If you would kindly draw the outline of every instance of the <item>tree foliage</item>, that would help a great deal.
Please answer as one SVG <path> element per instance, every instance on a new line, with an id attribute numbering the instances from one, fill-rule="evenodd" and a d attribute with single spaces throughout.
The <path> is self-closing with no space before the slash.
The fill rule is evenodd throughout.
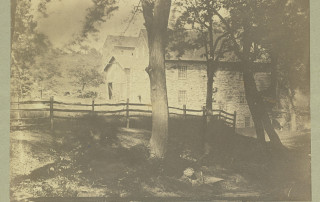
<path id="1" fill-rule="evenodd" d="M 176 10 L 181 12 L 177 14 L 178 16 L 171 32 L 170 50 L 177 52 L 177 57 L 181 57 L 186 51 L 198 50 L 202 51 L 201 57 L 205 57 L 207 66 L 207 84 L 206 107 L 209 113 L 212 109 L 213 95 L 213 85 L 215 73 L 217 70 L 219 61 L 223 58 L 224 54 L 229 51 L 226 44 L 229 43 L 228 34 L 222 27 L 220 22 L 216 19 L 216 15 L 213 11 L 219 12 L 223 5 L 218 1 L 205 0 L 201 1 L 197 0 L 189 0 L 187 1 L 175 1 Z"/>
<path id="2" fill-rule="evenodd" d="M 73 68 L 69 70 L 69 75 L 72 80 L 73 85 L 80 87 L 81 91 L 84 91 L 85 87 L 98 87 L 105 82 L 102 75 L 94 68 L 89 68 L 89 69 L 84 66 L 80 67 Z"/>
<path id="3" fill-rule="evenodd" d="M 171 31 L 171 34 L 169 39 L 172 46 L 170 46 L 171 50 L 178 52 L 177 57 L 181 57 L 185 52 L 187 50 L 198 49 L 205 46 L 209 46 L 210 42 L 214 47 L 214 51 L 213 49 L 211 54 L 209 49 L 207 53 L 203 48 L 203 57 L 206 56 L 214 55 L 218 57 L 219 48 L 218 43 L 222 41 L 223 37 L 228 37 L 225 35 L 223 35 L 224 30 L 223 30 L 219 21 L 215 21 L 213 12 L 210 10 L 213 8 L 219 10 L 221 6 L 217 2 L 207 1 L 190 0 L 188 1 L 176 1 L 174 5 L 175 5 L 175 9 L 179 11 L 178 16 L 175 20 L 175 22 Z M 210 40 L 209 35 L 210 30 L 214 36 L 214 40 Z"/>
<path id="4" fill-rule="evenodd" d="M 110 17 L 111 13 L 119 8 L 116 4 L 117 0 L 92 0 L 93 4 L 93 6 L 87 9 L 88 12 L 86 16 L 82 31 L 82 37 L 87 37 L 89 32 L 90 33 L 95 33 L 99 31 L 99 30 L 95 27 L 101 23 L 106 21 L 105 18 Z"/>
<path id="5" fill-rule="evenodd" d="M 37 24 L 34 19 L 33 15 L 30 13 L 30 9 L 31 5 L 30 1 L 24 0 L 17 2 L 15 12 L 14 19 L 15 23 L 14 24 L 12 36 L 11 65 L 11 81 L 12 93 L 16 96 L 20 97 L 24 97 L 30 94 L 34 80 L 32 76 L 32 72 L 31 67 L 35 64 L 35 60 L 36 56 L 40 55 L 45 52 L 50 48 L 50 43 L 46 36 L 37 32 L 36 30 Z"/>
<path id="6" fill-rule="evenodd" d="M 238 33 L 241 37 L 243 33 L 243 27 L 244 23 L 247 23 L 247 32 L 248 36 L 257 47 L 256 49 L 251 51 L 251 60 L 257 59 L 257 55 L 263 54 L 271 59 L 272 54 L 277 55 L 279 67 L 279 75 L 284 83 L 283 86 L 287 88 L 300 89 L 308 93 L 309 91 L 310 70 L 309 65 L 309 32 L 310 28 L 309 19 L 309 1 L 305 0 L 274 0 L 270 1 L 264 0 L 252 1 L 238 0 L 236 1 L 223 1 L 224 7 L 230 11 L 229 23 L 234 33 Z"/>
<path id="7" fill-rule="evenodd" d="M 233 50 L 238 57 L 243 63 L 241 68 L 244 73 L 244 83 L 247 101 L 255 124 L 257 135 L 260 140 L 264 140 L 264 131 L 265 129 L 272 142 L 281 143 L 272 125 L 267 111 L 266 104 L 258 91 L 254 81 L 252 69 L 250 68 L 252 63 L 257 60 L 259 56 L 265 55 L 265 51 L 272 63 L 272 77 L 277 76 L 277 68 L 279 63 L 278 59 L 281 53 L 283 58 L 291 58 L 285 54 L 285 51 L 279 52 L 278 44 L 282 39 L 287 46 L 289 43 L 286 38 L 290 39 L 293 34 L 288 31 L 287 23 L 291 24 L 292 22 L 287 22 L 282 19 L 294 19 L 294 17 L 289 18 L 286 16 L 299 16 L 300 14 L 299 9 L 294 12 L 287 12 L 294 1 L 286 1 L 274 0 L 275 1 L 260 0 L 254 1 L 244 0 L 229 1 L 223 0 L 224 7 L 230 12 L 229 18 L 222 17 L 216 10 L 214 11 L 218 16 L 225 28 L 229 33 L 232 40 L 232 44 Z M 288 72 L 285 65 L 281 67 L 280 72 Z M 284 75 L 283 79 L 289 79 L 288 74 Z M 296 27 L 290 31 L 295 31 L 299 27 Z M 275 83 L 273 79 L 272 86 Z M 294 50 L 286 50 L 291 52 Z"/>
<path id="8" fill-rule="evenodd" d="M 106 18 L 110 17 L 112 14 L 112 12 L 118 9 L 117 2 L 116 0 L 91 0 L 92 4 L 88 9 L 87 7 L 87 13 L 84 20 L 81 32 L 78 37 L 77 40 L 82 40 L 85 38 L 87 38 L 88 34 L 93 33 L 99 32 L 98 26 L 102 23 L 106 21 Z M 56 0 L 40 0 L 40 2 L 38 5 L 38 10 L 41 14 L 42 12 L 43 17 L 48 17 L 47 10 L 47 4 L 51 2 Z M 62 0 L 57 0 L 60 1 Z"/>

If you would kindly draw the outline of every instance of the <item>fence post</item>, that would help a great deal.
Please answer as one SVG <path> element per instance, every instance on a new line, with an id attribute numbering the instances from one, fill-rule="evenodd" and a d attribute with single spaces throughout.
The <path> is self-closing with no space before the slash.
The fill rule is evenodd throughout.
<path id="1" fill-rule="evenodd" d="M 234 118 L 233 122 L 234 132 L 236 129 L 236 111 L 234 111 Z"/>
<path id="2" fill-rule="evenodd" d="M 53 110 L 53 106 L 54 98 L 52 95 L 50 98 L 50 127 L 52 134 L 54 131 L 54 125 Z"/>
<path id="3" fill-rule="evenodd" d="M 202 107 L 203 117 L 203 124 L 204 130 L 206 127 L 207 122 L 206 111 L 206 107 L 204 106 Z"/>
<path id="4" fill-rule="evenodd" d="M 184 103 L 183 108 L 183 113 L 185 119 L 186 117 L 186 105 Z"/>
<path id="5" fill-rule="evenodd" d="M 20 107 L 20 100 L 18 95 L 18 122 L 20 122 L 21 118 L 20 109 L 19 111 Z"/>
<path id="6" fill-rule="evenodd" d="M 94 111 L 94 100 L 92 100 L 92 114 Z"/>
<path id="7" fill-rule="evenodd" d="M 127 99 L 126 108 L 126 128 L 129 128 L 130 124 L 129 113 L 129 98 Z"/>

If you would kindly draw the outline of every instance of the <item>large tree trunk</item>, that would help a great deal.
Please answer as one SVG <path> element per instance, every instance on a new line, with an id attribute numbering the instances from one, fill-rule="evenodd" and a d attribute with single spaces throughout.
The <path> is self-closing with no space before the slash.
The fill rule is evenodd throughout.
<path id="1" fill-rule="evenodd" d="M 212 100 L 213 94 L 213 82 L 214 70 L 212 64 L 209 64 L 207 68 L 207 88 L 206 103 L 206 107 L 207 111 L 208 111 L 212 110 L 212 106 L 213 98 Z"/>
<path id="2" fill-rule="evenodd" d="M 12 45 L 13 36 L 15 29 L 15 18 L 16 14 L 17 0 L 11 0 L 11 47 Z"/>
<path id="3" fill-rule="evenodd" d="M 297 111 L 293 101 L 294 97 L 293 93 L 291 89 L 292 88 L 288 88 L 288 93 L 289 105 L 290 121 L 290 129 L 291 131 L 295 131 L 297 130 L 296 115 Z"/>
<path id="4" fill-rule="evenodd" d="M 204 145 L 204 154 L 209 154 L 212 148 L 211 147 L 209 141 L 210 143 L 210 137 L 213 135 L 208 126 L 209 126 L 211 118 L 212 112 L 212 106 L 213 86 L 213 82 L 214 70 L 211 62 L 209 61 L 207 61 L 207 86 L 206 105 L 206 114 L 207 112 L 206 120 L 206 124 L 204 130 L 203 147 Z"/>
<path id="5" fill-rule="evenodd" d="M 170 12 L 171 0 L 156 0 L 153 4 L 146 0 L 141 2 L 142 3 L 146 29 L 148 34 L 149 56 L 149 66 L 146 70 L 149 75 L 150 81 L 150 85 L 152 109 L 152 135 L 150 141 L 150 149 L 151 157 L 159 158 L 163 158 L 166 152 L 168 136 L 168 107 L 166 83 L 165 64 L 165 49 L 167 29 L 169 14 Z"/>
<path id="6" fill-rule="evenodd" d="M 213 84 L 214 80 L 213 78 L 217 69 L 216 65 L 218 64 L 214 61 L 215 54 L 214 56 L 215 50 L 213 39 L 213 19 L 212 21 L 213 14 L 212 12 L 208 10 L 209 16 L 209 24 L 208 29 L 209 41 L 208 39 L 209 47 L 209 52 L 206 45 L 205 47 L 206 49 L 207 70 L 207 86 L 206 105 L 206 109 L 207 113 L 206 120 L 206 126 L 204 136 L 204 154 L 209 154 L 212 149 L 209 143 L 210 141 L 211 136 L 214 135 L 208 126 L 209 123 L 211 125 L 210 120 L 212 113 L 213 105 L 212 107 L 213 98 L 212 100 L 213 94 Z M 217 42 L 221 39 L 216 39 L 216 44 Z M 208 3 L 208 9 L 210 5 Z"/>
<path id="7" fill-rule="evenodd" d="M 244 65 L 247 65 L 243 67 L 244 71 L 243 72 L 243 77 L 244 83 L 245 95 L 248 106 L 251 113 L 254 124 L 257 137 L 260 143 L 265 142 L 265 136 L 264 131 L 263 124 L 261 120 L 261 114 L 260 109 L 257 103 L 257 98 L 256 96 L 258 92 L 257 91 L 256 85 L 254 80 L 253 73 L 247 70 L 249 66 L 249 64 L 245 62 L 244 61 Z"/>
<path id="8" fill-rule="evenodd" d="M 152 112 L 152 135 L 150 140 L 151 154 L 155 156 L 160 158 L 164 157 L 165 152 L 167 144 L 168 134 L 168 104 L 167 99 L 166 80 L 164 58 L 164 49 L 160 48 L 163 42 L 161 36 L 155 36 L 155 37 L 151 45 L 151 52 L 149 65 L 150 65 L 149 73 L 151 94 Z"/>
<path id="9" fill-rule="evenodd" d="M 215 52 L 213 44 L 213 25 L 212 16 L 213 16 L 212 12 L 208 12 L 209 14 L 209 25 L 208 29 L 209 39 L 209 58 L 207 58 L 208 65 L 207 68 L 207 77 L 208 75 L 207 82 L 207 93 L 206 104 L 207 110 L 211 111 L 212 110 L 212 106 L 213 86 L 213 78 L 215 71 L 213 60 L 214 60 L 214 52 Z M 209 4 L 208 5 L 209 7 Z"/>
<path id="10" fill-rule="evenodd" d="M 261 96 L 257 90 L 256 83 L 255 84 L 253 73 L 245 69 L 244 74 L 244 84 L 246 99 L 253 119 L 255 126 L 257 137 L 259 141 L 261 143 L 265 141 L 265 137 L 264 130 L 266 131 L 269 138 L 272 143 L 276 145 L 282 145 L 278 135 L 274 129 L 273 124 L 272 126 L 271 121 L 266 109 L 264 102 Z M 246 63 L 245 64 L 249 65 L 249 66 L 243 68 L 250 68 L 250 65 L 250 64 Z"/>
<path id="11" fill-rule="evenodd" d="M 243 42 L 244 40 L 243 49 L 243 59 L 242 63 L 243 79 L 244 83 L 245 95 L 248 106 L 251 113 L 255 128 L 258 141 L 261 143 L 265 143 L 265 137 L 263 125 L 261 118 L 262 115 L 259 107 L 258 104 L 257 98 L 258 92 L 254 78 L 253 72 L 250 69 L 250 55 L 251 41 L 248 36 L 246 32 L 244 32 Z"/>
<path id="12" fill-rule="evenodd" d="M 243 48 L 243 67 L 242 65 L 244 85 L 246 98 L 253 120 L 255 125 L 256 133 L 258 139 L 261 143 L 265 142 L 265 138 L 264 129 L 269 137 L 271 142 L 275 145 L 282 145 L 281 141 L 272 124 L 270 118 L 268 114 L 263 100 L 259 92 L 258 92 L 251 66 L 252 62 L 250 60 L 250 56 L 251 40 L 244 29 Z"/>
<path id="13" fill-rule="evenodd" d="M 243 72 L 245 93 L 247 102 L 254 122 L 257 134 L 257 138 L 262 142 L 265 138 L 264 134 L 263 129 L 265 129 L 270 139 L 273 144 L 283 146 L 278 135 L 275 131 L 271 123 L 270 117 L 267 113 L 263 100 L 257 89 L 253 74 L 251 71 L 250 52 L 252 42 L 249 37 L 247 32 L 250 25 L 246 23 L 244 24 L 243 41 L 243 52 L 241 53 L 240 49 L 241 49 L 234 36 L 233 32 L 228 23 L 217 11 L 218 10 L 213 9 L 213 11 L 219 18 L 224 25 L 225 25 L 227 30 L 230 34 L 234 47 L 235 53 L 242 62 L 242 66 L 241 68 Z"/>
<path id="14" fill-rule="evenodd" d="M 276 103 L 279 103 L 278 85 L 278 59 L 279 57 L 277 52 L 272 47 L 271 58 L 271 84 L 270 88 L 272 92 L 272 96 L 274 100 L 275 98 Z"/>

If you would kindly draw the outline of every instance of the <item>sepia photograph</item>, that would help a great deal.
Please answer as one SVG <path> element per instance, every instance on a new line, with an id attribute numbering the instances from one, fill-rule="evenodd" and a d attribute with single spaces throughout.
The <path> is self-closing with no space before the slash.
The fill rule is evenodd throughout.
<path id="1" fill-rule="evenodd" d="M 11 0 L 10 103 L 10 201 L 16 202 L 119 201 L 311 201 L 311 155 L 310 86 L 310 0 L 81 0 Z"/>

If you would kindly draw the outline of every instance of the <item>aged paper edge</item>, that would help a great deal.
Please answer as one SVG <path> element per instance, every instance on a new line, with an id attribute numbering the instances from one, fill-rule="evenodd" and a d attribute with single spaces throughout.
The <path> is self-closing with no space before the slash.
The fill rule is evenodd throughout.
<path id="1" fill-rule="evenodd" d="M 311 145 L 312 173 L 311 171 L 312 179 L 312 201 L 320 201 L 320 146 L 320 135 L 319 137 L 320 129 L 320 93 L 320 89 L 319 85 L 320 79 L 320 71 L 319 67 L 320 63 L 320 57 L 319 59 L 320 49 L 319 45 L 320 35 L 320 25 L 319 21 L 320 17 L 320 2 L 316 0 L 310 0 L 310 14 L 311 12 L 310 21 L 310 55 L 310 59 L 311 77 L 310 79 L 311 95 Z"/>
<path id="2" fill-rule="evenodd" d="M 1 69 L 0 78 L 0 113 L 1 111 L 0 120 L 0 155 L 0 201 L 9 201 L 9 149 L 10 145 L 9 136 L 10 131 L 9 130 L 10 98 L 9 94 L 10 90 L 10 0 L 0 0 L 0 65 Z M 320 84 L 320 71 L 319 67 L 320 63 L 320 47 L 318 46 L 320 38 L 320 1 L 314 0 L 310 0 L 311 23 L 310 38 L 310 47 L 311 83 L 311 127 L 312 141 L 311 145 L 312 153 L 312 201 L 320 201 L 320 132 Z"/>
<path id="3" fill-rule="evenodd" d="M 9 148 L 10 144 L 9 137 L 10 130 L 9 130 L 10 98 L 9 94 L 10 84 L 10 21 L 10 0 L 0 0 L 0 66 L 1 70 L 0 75 L 0 134 L 0 201 L 2 202 L 9 201 Z"/>

